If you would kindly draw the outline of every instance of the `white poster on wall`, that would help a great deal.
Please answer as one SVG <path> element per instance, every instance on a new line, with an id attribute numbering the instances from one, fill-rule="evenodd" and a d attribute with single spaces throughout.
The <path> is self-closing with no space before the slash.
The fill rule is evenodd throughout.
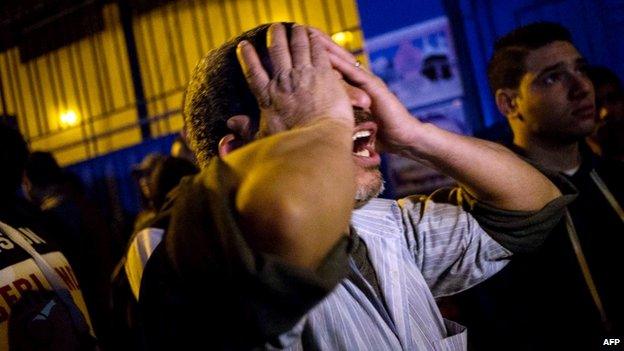
<path id="1" fill-rule="evenodd" d="M 414 116 L 424 122 L 430 122 L 444 129 L 461 134 L 471 134 L 470 129 L 465 119 L 463 105 L 463 89 L 449 25 L 447 17 L 439 17 L 369 39 L 366 43 L 366 51 L 369 57 L 370 66 L 374 73 L 381 77 Z M 452 184 L 452 180 L 416 162 L 396 156 L 390 155 L 387 159 L 387 175 L 397 197 L 417 193 L 429 193 L 438 187 Z"/>

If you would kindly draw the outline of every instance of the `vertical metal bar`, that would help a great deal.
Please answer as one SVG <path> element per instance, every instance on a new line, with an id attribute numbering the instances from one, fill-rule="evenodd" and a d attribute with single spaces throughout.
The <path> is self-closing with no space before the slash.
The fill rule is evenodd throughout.
<path id="1" fill-rule="evenodd" d="M 102 78 L 96 45 L 94 37 L 89 39 L 89 44 L 93 58 L 94 68 L 96 79 L 97 88 L 99 95 L 99 102 L 101 109 L 101 114 L 103 115 L 107 113 L 107 102 L 106 95 L 103 83 Z"/>
<path id="2" fill-rule="evenodd" d="M 117 3 L 118 5 L 126 46 L 136 101 L 137 115 L 143 140 L 151 138 L 151 134 L 148 116 L 147 105 L 143 85 L 141 69 L 138 59 L 137 47 L 133 29 L 133 21 L 131 9 L 127 1 L 119 0 Z"/>
<path id="3" fill-rule="evenodd" d="M 106 95 L 108 98 L 107 103 L 109 112 L 115 109 L 115 105 L 113 95 L 113 91 L 111 85 L 111 81 L 108 66 L 108 64 L 104 50 L 102 35 L 102 33 L 98 33 L 92 36 L 95 40 L 95 46 L 98 57 L 98 65 L 104 77 L 103 81 L 105 88 Z"/>
<path id="4" fill-rule="evenodd" d="M 158 58 L 158 53 L 156 49 L 156 45 L 154 32 L 152 16 L 148 16 L 147 19 L 148 38 L 150 42 L 153 53 L 145 57 L 153 57 L 155 62 L 155 67 L 156 79 L 158 87 L 157 99 L 161 101 L 163 108 L 163 112 L 168 111 L 168 107 L 167 103 L 166 98 L 164 98 L 165 89 L 164 84 L 164 79 L 162 75 L 161 66 L 160 62 Z M 158 134 L 161 134 L 160 125 L 160 119 L 156 123 Z"/>
<path id="5" fill-rule="evenodd" d="M 2 115 L 4 116 L 8 116 L 8 112 L 7 107 L 4 90 L 4 86 L 2 78 L 2 72 L 0 69 L 0 96 L 2 107 Z"/>
<path id="6" fill-rule="evenodd" d="M 171 34 L 173 28 L 172 28 L 170 19 L 173 15 L 173 13 L 170 17 L 171 10 L 170 6 L 165 6 L 162 8 L 163 20 L 163 24 L 166 36 L 168 43 L 167 47 L 169 52 L 172 69 L 173 76 L 175 80 L 175 88 L 182 86 L 179 67 L 175 48 L 176 48 L 175 42 Z M 169 119 L 168 113 L 165 118 L 160 120 L 164 123 L 165 134 L 171 132 L 170 124 Z M 163 92 L 164 94 L 167 90 L 163 80 Z M 165 102 L 168 97 L 166 94 L 163 98 Z M 169 112 L 168 107 L 165 112 L 167 113 Z"/>
<path id="7" fill-rule="evenodd" d="M 12 106 L 15 114 L 17 115 L 17 103 L 16 96 L 17 92 L 14 87 L 14 84 L 12 72 L 10 65 L 9 58 L 9 50 L 6 50 L 3 56 L 4 56 L 5 66 L 7 69 L 7 80 L 9 87 L 7 90 L 11 90 Z"/>
<path id="8" fill-rule="evenodd" d="M 210 26 L 210 22 L 208 12 L 208 6 L 206 2 L 204 0 L 205 7 L 205 11 L 201 11 L 202 15 L 203 18 L 205 22 L 204 27 L 208 32 L 207 31 L 208 48 L 209 50 L 215 48 L 215 40 Z"/>
<path id="9" fill-rule="evenodd" d="M 46 133 L 50 133 L 50 129 L 48 120 L 50 117 L 47 112 L 46 107 L 45 98 L 42 86 L 42 82 L 39 70 L 38 65 L 35 60 L 33 62 L 35 79 L 37 83 L 35 85 L 37 89 L 38 96 L 40 97 L 41 106 L 41 110 L 43 115 L 44 129 Z"/>
<path id="10" fill-rule="evenodd" d="M 50 84 L 52 97 L 54 101 L 53 102 L 55 107 L 60 111 L 60 102 L 59 97 L 57 92 L 57 88 L 56 81 L 54 73 L 54 69 L 52 65 L 52 57 L 51 53 L 47 55 L 45 55 L 46 67 Z"/>
<path id="11" fill-rule="evenodd" d="M 291 0 L 285 0 L 286 4 L 287 13 L 288 13 L 290 21 L 295 22 L 296 22 L 295 18 L 295 14 Z"/>
<path id="12" fill-rule="evenodd" d="M 136 42 L 137 48 L 139 52 L 143 53 L 143 59 L 141 65 L 146 69 L 141 72 L 148 72 L 145 75 L 145 85 L 146 92 L 151 92 L 152 96 L 146 98 L 148 99 L 152 97 L 156 94 L 156 90 L 152 81 L 152 77 L 150 63 L 146 53 L 147 52 L 145 35 L 143 28 L 144 26 L 139 22 L 137 22 L 138 29 L 140 37 Z"/>
<path id="13" fill-rule="evenodd" d="M 299 0 L 299 5 L 302 13 L 303 19 L 304 24 L 310 24 L 309 21 L 309 19 L 306 7 L 306 1 L 304 0 Z"/>
<path id="14" fill-rule="evenodd" d="M 125 67 L 122 58 L 122 52 L 119 39 L 118 31 L 116 30 L 112 33 L 114 50 L 118 54 L 114 55 L 117 59 L 118 70 L 122 87 L 122 92 L 124 96 L 124 101 L 123 106 L 127 106 L 131 103 L 128 89 L 127 84 L 127 77 L 125 71 Z M 112 29 L 115 26 L 111 26 Z"/>
<path id="15" fill-rule="evenodd" d="M 218 3 L 219 8 L 221 12 L 221 16 L 225 30 L 226 36 L 226 40 L 230 39 L 232 35 L 230 28 L 230 24 L 228 18 L 227 12 L 225 8 L 225 5 L 223 0 L 219 0 Z"/>
<path id="16" fill-rule="evenodd" d="M 65 85 L 64 87 L 62 76 L 59 56 L 57 51 L 51 53 L 53 61 L 55 65 L 55 68 L 57 72 L 58 78 L 59 93 L 62 105 L 63 105 L 65 110 L 68 109 L 68 100 L 65 91 Z"/>
<path id="17" fill-rule="evenodd" d="M 184 39 L 182 35 L 182 31 L 180 17 L 180 10 L 177 2 L 173 2 L 173 12 L 174 26 L 175 30 L 174 31 L 177 35 L 178 44 L 179 48 L 179 56 L 182 63 L 181 67 L 184 74 L 183 80 L 179 86 L 183 86 L 189 79 L 190 70 L 188 66 L 188 58 L 185 47 L 184 43 L 185 43 Z"/>
<path id="18" fill-rule="evenodd" d="M 11 52 L 16 50 L 8 50 L 5 57 L 7 66 L 13 89 L 13 93 L 12 96 L 13 100 L 13 104 L 17 118 L 19 123 L 20 116 L 21 116 L 23 124 L 24 132 L 25 139 L 29 139 L 31 136 L 26 115 L 22 100 L 17 98 L 18 95 L 23 96 L 19 82 L 19 77 L 17 77 L 17 67 L 13 70 L 11 69 L 13 65 L 11 63 Z M 19 111 L 21 109 L 22 113 L 20 115 Z M 15 71 L 15 75 L 11 74 Z"/>
<path id="19" fill-rule="evenodd" d="M 200 58 L 206 53 L 201 40 L 201 36 L 198 23 L 199 21 L 197 17 L 198 14 L 197 1 L 193 0 L 191 12 L 192 12 L 192 20 L 191 22 L 193 31 L 193 35 L 195 40 L 195 44 L 197 48 Z"/>
<path id="20" fill-rule="evenodd" d="M 85 102 L 87 113 L 83 115 L 83 119 L 82 124 L 89 124 L 89 130 L 93 139 L 92 145 L 94 154 L 98 155 L 98 148 L 97 141 L 95 138 L 95 130 L 92 117 L 94 114 L 91 103 L 90 98 L 90 94 L 88 94 L 89 88 L 87 81 L 86 71 L 84 65 L 84 61 L 80 47 L 76 47 L 78 67 L 81 79 L 81 88 L 85 95 Z M 70 51 L 74 48 L 70 47 Z"/>
<path id="21" fill-rule="evenodd" d="M 273 13 L 271 8 L 270 1 L 265 0 L 264 2 L 265 8 L 267 15 L 269 18 L 269 22 L 272 22 L 273 20 Z"/>
<path id="22" fill-rule="evenodd" d="M 94 37 L 91 37 L 88 42 L 93 60 L 94 68 L 94 72 L 96 76 L 96 81 L 99 98 L 98 97 L 100 108 L 100 115 L 104 116 L 107 112 L 107 102 L 105 92 L 103 85 L 98 54 Z M 89 117 L 88 123 L 90 124 L 90 128 L 93 132 L 92 136 L 93 142 L 97 145 L 99 139 L 97 133 L 95 133 L 94 120 L 93 115 Z"/>
<path id="23" fill-rule="evenodd" d="M 74 54 L 72 49 L 75 45 L 70 45 L 68 48 L 69 63 L 69 68 L 71 79 L 72 86 L 77 100 L 76 105 L 81 117 L 79 124 L 81 129 L 82 139 L 86 153 L 88 159 L 91 157 L 91 144 L 87 135 L 85 119 L 86 117 L 85 111 L 81 100 L 81 94 L 80 90 L 78 86 L 78 77 L 76 71 L 75 65 Z"/>
<path id="24" fill-rule="evenodd" d="M 240 17 L 241 13 L 241 12 L 238 7 L 238 1 L 233 1 L 235 2 L 231 2 L 231 3 L 233 14 L 235 29 L 236 33 L 241 33 L 242 31 L 242 26 Z"/>
<path id="25" fill-rule="evenodd" d="M 175 50 L 175 43 L 172 36 L 172 27 L 169 18 L 169 6 L 161 6 L 161 11 L 163 18 L 163 25 L 165 33 L 165 38 L 167 43 L 166 47 L 169 54 L 170 60 L 172 66 L 171 68 L 175 83 L 176 87 L 181 85 L 180 80 L 180 76 L 179 69 L 177 63 L 177 56 Z"/>
<path id="26" fill-rule="evenodd" d="M 333 33 L 334 30 L 331 18 L 331 15 L 329 11 L 328 5 L 326 0 L 321 0 L 322 4 L 323 13 L 326 20 L 327 26 L 327 30 L 329 34 Z"/>
<path id="27" fill-rule="evenodd" d="M 26 69 L 29 91 L 31 92 L 27 95 L 31 96 L 33 104 L 33 109 L 35 112 L 34 118 L 35 118 L 38 134 L 39 136 L 43 135 L 43 130 L 40 117 L 37 98 L 36 97 L 32 75 L 30 67 L 32 61 L 26 64 Z"/>
<path id="28" fill-rule="evenodd" d="M 337 5 L 337 8 L 339 23 L 341 30 L 344 30 L 348 27 L 344 9 L 343 6 L 343 0 L 338 0 L 336 1 Z"/>
<path id="29" fill-rule="evenodd" d="M 261 0 L 251 0 L 252 4 L 253 12 L 254 12 L 255 24 L 258 25 L 261 23 L 260 14 L 260 9 L 258 3 Z"/>

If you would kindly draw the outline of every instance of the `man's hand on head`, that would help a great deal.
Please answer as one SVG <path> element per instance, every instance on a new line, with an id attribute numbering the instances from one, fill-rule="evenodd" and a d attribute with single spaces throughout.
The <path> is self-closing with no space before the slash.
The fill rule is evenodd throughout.
<path id="1" fill-rule="evenodd" d="M 322 119 L 333 119 L 353 129 L 353 112 L 347 94 L 330 62 L 329 55 L 321 42 L 322 38 L 318 33 L 309 31 L 305 26 L 293 25 L 290 41 L 288 41 L 284 24 L 272 24 L 267 33 L 268 52 L 273 68 L 273 72 L 268 72 L 262 64 L 254 47 L 246 41 L 239 43 L 237 54 L 248 83 L 259 104 L 261 112 L 259 135 L 264 136 L 295 128 L 308 126 Z"/>
<path id="2" fill-rule="evenodd" d="M 320 40 L 327 51 L 333 68 L 339 72 L 348 83 L 365 91 L 371 97 L 371 113 L 375 116 L 380 127 L 378 131 L 380 146 L 388 152 L 399 153 L 414 140 L 414 130 L 423 124 L 413 117 L 405 107 L 381 79 L 365 68 L 357 64 L 357 60 L 353 54 L 332 41 L 330 37 L 316 28 L 309 29 L 320 36 Z"/>

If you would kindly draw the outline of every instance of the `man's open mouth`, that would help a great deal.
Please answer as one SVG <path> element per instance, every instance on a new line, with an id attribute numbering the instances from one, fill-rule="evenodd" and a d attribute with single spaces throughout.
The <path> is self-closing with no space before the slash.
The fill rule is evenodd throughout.
<path id="1" fill-rule="evenodd" d="M 353 154 L 357 156 L 366 157 L 370 157 L 371 153 L 368 147 L 370 144 L 372 137 L 372 133 L 369 129 L 356 132 L 353 136 Z"/>
<path id="2" fill-rule="evenodd" d="M 375 122 L 364 122 L 356 126 L 355 131 L 352 137 L 353 141 L 353 155 L 359 157 L 368 158 L 378 155 L 375 151 L 375 139 L 377 127 Z"/>

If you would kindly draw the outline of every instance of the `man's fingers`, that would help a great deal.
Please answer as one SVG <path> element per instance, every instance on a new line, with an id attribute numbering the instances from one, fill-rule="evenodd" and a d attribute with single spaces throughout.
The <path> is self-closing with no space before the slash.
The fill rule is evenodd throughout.
<path id="1" fill-rule="evenodd" d="M 271 59 L 273 70 L 272 75 L 275 75 L 282 71 L 289 70 L 292 68 L 292 64 L 288 41 L 285 28 L 281 23 L 275 23 L 270 26 L 267 33 L 267 42 L 269 55 Z"/>
<path id="2" fill-rule="evenodd" d="M 267 88 L 270 81 L 269 77 L 261 62 L 253 45 L 248 42 L 243 40 L 238 44 L 236 54 L 251 91 L 255 96 L 261 106 L 267 106 L 269 101 L 268 90 Z"/>
<path id="3" fill-rule="evenodd" d="M 346 78 L 353 83 L 359 86 L 365 86 L 370 84 L 373 77 L 371 77 L 370 73 L 364 70 L 357 66 L 350 60 L 345 60 L 344 58 L 340 57 L 333 53 L 329 53 L 329 57 L 331 65 L 337 70 Z"/>
<path id="4" fill-rule="evenodd" d="M 327 51 L 331 53 L 348 61 L 356 62 L 354 55 L 344 48 L 333 41 L 330 36 L 320 30 L 316 28 L 310 27 L 311 32 L 319 35 L 320 41 L 325 47 Z"/>
<path id="5" fill-rule="evenodd" d="M 326 50 L 324 45 L 321 41 L 321 36 L 313 32 L 309 33 L 310 40 L 312 61 L 312 64 L 317 67 L 323 68 L 327 68 L 327 69 L 331 68 L 331 64 L 329 56 Z"/>
<path id="6" fill-rule="evenodd" d="M 292 31 L 290 43 L 290 48 L 292 57 L 292 61 L 293 67 L 302 67 L 311 64 L 310 55 L 310 44 L 306 28 L 300 25 L 295 25 L 292 27 Z"/>

